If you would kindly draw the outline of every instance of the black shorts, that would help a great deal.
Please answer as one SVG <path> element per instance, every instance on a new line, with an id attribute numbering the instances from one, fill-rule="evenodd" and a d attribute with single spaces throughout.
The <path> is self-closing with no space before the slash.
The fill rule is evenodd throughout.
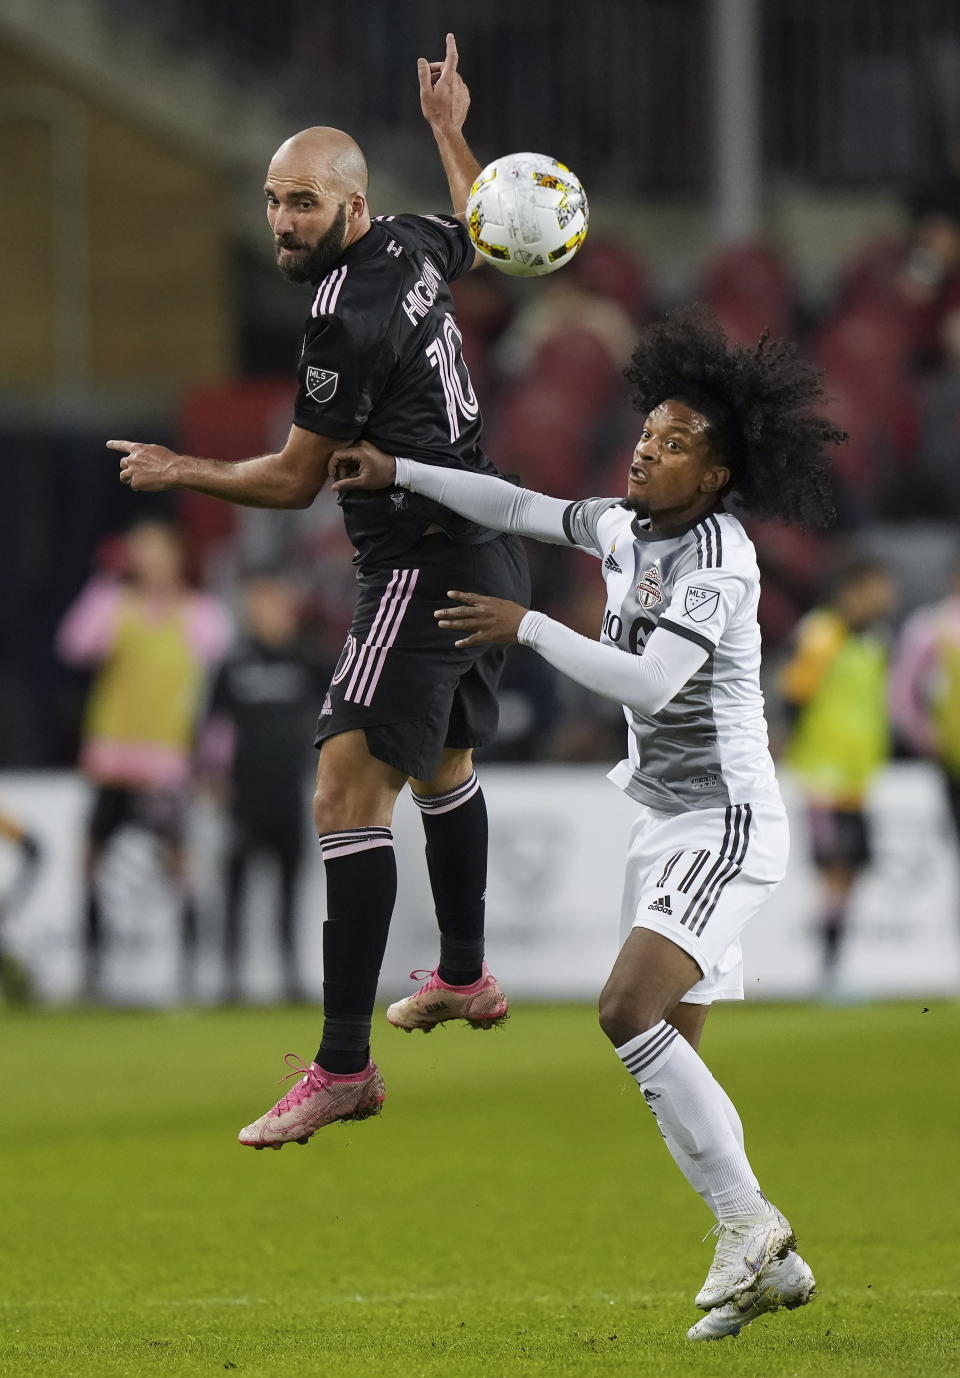
<path id="1" fill-rule="evenodd" d="M 429 780 L 437 773 L 443 748 L 478 748 L 494 740 L 498 721 L 497 689 L 505 658 L 504 647 L 455 647 L 456 634 L 437 625 L 433 612 L 449 603 L 448 590 L 481 593 L 529 605 L 530 585 L 526 556 L 519 538 L 503 535 L 477 546 L 456 545 L 440 532 L 424 539 L 405 561 L 386 567 L 364 567 L 358 572 L 359 592 L 353 621 L 318 720 L 317 748 L 328 738 L 350 730 L 364 729 L 370 754 L 416 779 Z"/>
<path id="2" fill-rule="evenodd" d="M 814 865 L 822 869 L 838 865 L 857 870 L 867 866 L 871 858 L 867 818 L 862 811 L 839 809 L 816 805 L 810 807 L 808 817 Z"/>
<path id="3" fill-rule="evenodd" d="M 186 798 L 184 792 L 175 790 L 150 791 L 111 786 L 101 786 L 97 790 L 88 825 L 90 839 L 101 846 L 105 845 L 115 833 L 125 826 L 135 826 L 153 834 L 166 843 L 173 845 L 181 843 L 185 830 Z"/>

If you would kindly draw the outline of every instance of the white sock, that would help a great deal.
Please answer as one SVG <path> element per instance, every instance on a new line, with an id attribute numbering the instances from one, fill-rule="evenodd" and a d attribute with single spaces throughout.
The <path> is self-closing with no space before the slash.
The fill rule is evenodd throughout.
<path id="1" fill-rule="evenodd" d="M 695 1050 L 664 1020 L 616 1050 L 627 1069 L 633 1075 L 659 1123 L 667 1146 L 684 1175 L 722 1223 L 753 1218 L 770 1210 L 747 1159 L 743 1145 L 742 1127 L 735 1109 Z"/>
<path id="2" fill-rule="evenodd" d="M 713 1200 L 700 1169 L 694 1160 L 656 1115 L 656 1102 L 649 1102 L 649 1107 L 653 1113 L 667 1148 L 678 1167 L 695 1192 L 701 1196 L 712 1213 L 717 1215 Z M 721 1098 L 730 1127 L 740 1147 L 744 1148 L 744 1138 L 741 1120 L 731 1100 L 721 1085 L 714 1080 L 714 1084 Z"/>

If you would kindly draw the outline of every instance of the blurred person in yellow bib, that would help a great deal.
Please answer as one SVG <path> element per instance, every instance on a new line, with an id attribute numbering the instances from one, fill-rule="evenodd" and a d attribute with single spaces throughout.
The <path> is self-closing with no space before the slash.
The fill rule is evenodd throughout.
<path id="1" fill-rule="evenodd" d="M 191 990 L 197 942 L 197 916 L 186 867 L 184 817 L 198 714 L 207 672 L 221 660 L 231 637 L 229 616 L 216 598 L 191 587 L 185 579 L 183 551 L 179 533 L 159 520 L 143 520 L 130 529 L 125 542 L 126 578 L 96 574 L 67 613 L 56 638 L 60 655 L 72 665 L 95 668 L 81 731 L 80 768 L 96 791 L 88 822 L 84 866 L 84 996 L 99 997 L 105 941 L 103 906 L 97 883 L 100 864 L 110 840 L 125 826 L 139 826 L 155 836 L 180 905 L 184 988 Z"/>
<path id="2" fill-rule="evenodd" d="M 857 879 L 870 860 L 870 834 L 864 803 L 869 786 L 891 756 L 891 730 L 887 704 L 888 646 L 882 625 L 893 609 L 896 589 L 890 572 L 880 564 L 864 557 L 849 564 L 838 576 L 830 603 L 814 609 L 798 624 L 792 656 L 780 674 L 780 691 L 795 715 L 785 757 L 806 796 L 813 861 L 821 877 L 824 891 L 819 923 L 824 990 L 830 993 L 834 988 L 852 891 Z"/>

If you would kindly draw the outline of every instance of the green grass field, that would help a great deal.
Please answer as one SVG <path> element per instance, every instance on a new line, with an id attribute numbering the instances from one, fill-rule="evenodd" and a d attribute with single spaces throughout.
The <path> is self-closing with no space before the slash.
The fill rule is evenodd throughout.
<path id="1" fill-rule="evenodd" d="M 3 1285 L 0 1291 L 0 1373 L 17 1378 L 132 1375 L 379 1375 L 510 1378 L 514 1375 L 734 1375 L 743 1377 L 960 1374 L 957 1171 L 960 1005 L 914 1003 L 849 1008 L 720 1006 L 708 1027 L 703 1053 L 740 1108 L 760 1181 L 792 1218 L 823 1293 L 812 1307 L 759 1320 L 735 1340 L 693 1346 L 683 1336 L 698 1314 L 691 1301 L 712 1256 L 702 1237 L 713 1222 L 671 1162 L 645 1106 L 583 1007 L 520 1007 L 501 1034 L 452 1029 L 405 1037 L 381 1024 L 375 1050 L 387 1080 L 388 1100 L 380 1119 L 324 1130 L 307 1146 L 257 1153 L 235 1145 L 236 1130 L 275 1100 L 283 1052 L 295 1048 L 310 1060 L 318 1021 L 309 1009 L 189 1013 L 1 1012 L 0 1033 L 4 1120 L 0 1164 Z"/>

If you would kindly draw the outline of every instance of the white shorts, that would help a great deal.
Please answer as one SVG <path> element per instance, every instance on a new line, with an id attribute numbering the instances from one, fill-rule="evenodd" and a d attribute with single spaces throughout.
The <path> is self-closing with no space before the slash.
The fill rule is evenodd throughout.
<path id="1" fill-rule="evenodd" d="M 743 998 L 743 969 L 739 934 L 775 890 L 785 873 L 789 847 L 788 821 L 782 806 L 767 804 L 742 804 L 669 815 L 643 806 L 632 828 L 627 855 L 621 919 L 621 943 L 634 927 L 649 928 L 663 935 L 688 952 L 704 975 L 684 997 L 684 1002 L 700 1004 Z"/>

